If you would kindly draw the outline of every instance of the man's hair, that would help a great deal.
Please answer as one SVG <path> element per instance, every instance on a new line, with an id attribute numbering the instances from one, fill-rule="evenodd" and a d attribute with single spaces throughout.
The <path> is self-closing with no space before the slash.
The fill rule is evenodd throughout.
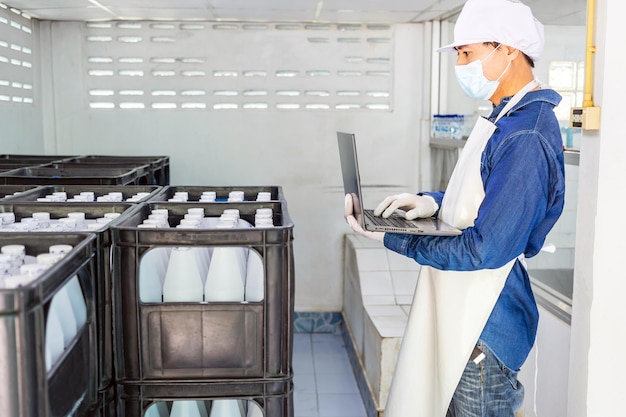
<path id="1" fill-rule="evenodd" d="M 521 51 L 520 51 L 524 57 L 526 61 L 530 66 L 532 68 L 534 68 L 534 61 L 527 55 Z M 496 48 L 502 44 L 498 42 L 483 42 L 483 44 L 488 45 L 490 45 Z"/>

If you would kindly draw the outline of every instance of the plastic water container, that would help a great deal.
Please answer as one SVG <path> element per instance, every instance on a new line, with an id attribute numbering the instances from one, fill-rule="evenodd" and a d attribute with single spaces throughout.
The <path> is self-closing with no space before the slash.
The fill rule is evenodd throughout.
<path id="1" fill-rule="evenodd" d="M 464 116 L 456 114 L 447 114 L 443 115 L 434 115 L 431 126 L 431 135 L 433 138 L 452 139 L 462 139 L 464 128 Z"/>

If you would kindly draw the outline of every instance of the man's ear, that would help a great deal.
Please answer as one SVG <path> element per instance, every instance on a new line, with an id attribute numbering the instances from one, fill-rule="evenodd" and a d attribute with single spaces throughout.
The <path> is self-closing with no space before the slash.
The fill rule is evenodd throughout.
<path id="1" fill-rule="evenodd" d="M 510 61 L 514 61 L 520 54 L 520 53 L 519 49 L 514 48 L 503 44 L 501 48 L 502 49 L 506 52 L 507 57 Z"/>

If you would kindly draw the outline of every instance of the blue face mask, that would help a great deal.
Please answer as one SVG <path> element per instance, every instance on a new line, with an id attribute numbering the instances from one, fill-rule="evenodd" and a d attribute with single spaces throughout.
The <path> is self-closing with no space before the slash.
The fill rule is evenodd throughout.
<path id="1" fill-rule="evenodd" d="M 495 80 L 490 80 L 485 77 L 483 71 L 482 62 L 488 59 L 499 47 L 500 45 L 491 52 L 491 53 L 481 60 L 477 60 L 465 65 L 455 65 L 455 71 L 456 79 L 463 90 L 470 98 L 487 100 L 492 97 L 499 85 L 499 81 L 500 79 L 508 69 L 510 65 L 510 61 L 500 76 Z"/>

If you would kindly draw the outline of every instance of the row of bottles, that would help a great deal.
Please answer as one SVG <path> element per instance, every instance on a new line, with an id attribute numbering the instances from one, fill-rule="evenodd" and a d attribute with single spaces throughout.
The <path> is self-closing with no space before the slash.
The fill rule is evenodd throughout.
<path id="1" fill-rule="evenodd" d="M 213 217 L 205 216 L 204 208 L 193 208 L 188 208 L 187 212 L 174 227 L 185 229 L 208 229 L 227 228 L 227 226 L 232 226 L 232 228 L 243 228 L 252 227 L 253 225 L 240 217 L 240 213 L 238 209 L 225 209 L 219 217 Z M 153 209 L 147 217 L 137 226 L 140 228 L 170 228 L 169 209 Z M 255 211 L 254 227 L 261 228 L 267 228 L 274 227 L 273 218 L 273 210 L 270 208 L 260 208 Z"/>
<path id="2" fill-rule="evenodd" d="M 87 319 L 87 310 L 84 296 L 77 276 L 73 276 L 65 285 L 56 292 L 49 305 L 46 322 L 45 333 L 45 359 L 46 371 L 50 370 L 63 354 L 64 350 L 70 346 Z M 27 285 L 35 280 L 54 264 L 62 260 L 64 256 L 72 250 L 72 246 L 65 244 L 50 245 L 47 252 L 36 255 L 27 255 L 25 246 L 20 244 L 3 245 L 0 249 L 0 288 L 13 289 Z"/>
<path id="3" fill-rule="evenodd" d="M 245 247 L 218 246 L 214 247 L 181 246 L 179 247 L 160 247 L 149 250 L 142 257 L 139 270 L 139 297 L 142 302 L 258 302 L 264 299 L 264 269 L 263 260 L 257 252 Z M 249 223 L 239 217 L 238 210 L 232 209 L 227 210 L 218 218 L 204 217 L 203 208 L 189 208 L 184 220 L 198 222 L 193 227 L 201 227 L 215 229 L 252 228 Z M 154 227 L 168 227 L 167 213 L 162 209 L 153 210 L 148 220 L 154 221 L 153 225 L 162 224 Z M 187 216 L 198 216 L 193 219 Z"/>
<path id="4" fill-rule="evenodd" d="M 72 246 L 63 244 L 53 245 L 49 247 L 49 252 L 33 255 L 27 255 L 25 245 L 19 244 L 4 245 L 0 249 L 0 288 L 6 288 L 11 289 L 26 285 L 34 281 L 50 267 L 65 256 L 72 248 Z"/>
<path id="5" fill-rule="evenodd" d="M 26 232 L 37 231 L 52 232 L 99 231 L 105 228 L 108 223 L 120 216 L 120 213 L 111 212 L 104 213 L 102 217 L 91 219 L 86 218 L 85 212 L 69 212 L 66 217 L 62 217 L 53 219 L 49 212 L 33 212 L 30 217 L 22 217 L 18 222 L 14 212 L 4 212 L 0 214 L 0 232 Z"/>
<path id="6" fill-rule="evenodd" d="M 125 199 L 122 192 L 111 192 L 97 196 L 95 192 L 91 191 L 83 191 L 68 198 L 67 192 L 59 191 L 37 198 L 36 202 L 124 202 L 122 201 L 131 202 L 140 202 L 151 194 L 148 192 L 139 192 L 132 195 L 132 196 Z"/>
<path id="7" fill-rule="evenodd" d="M 216 399 L 211 401 L 193 400 L 178 400 L 170 402 L 156 402 L 149 407 L 144 414 L 144 417 L 263 417 L 263 412 L 260 406 L 256 402 L 250 401 L 231 399 Z"/>
<path id="8" fill-rule="evenodd" d="M 234 202 L 241 202 L 246 201 L 245 198 L 244 191 L 234 190 L 230 191 L 227 199 L 221 199 L 221 201 Z M 183 191 L 176 191 L 171 198 L 168 199 L 169 202 L 185 202 L 189 201 L 189 192 Z M 214 202 L 218 201 L 217 194 L 215 191 L 203 191 L 198 201 L 201 202 Z M 256 201 L 261 202 L 271 201 L 271 192 L 257 192 Z"/>

